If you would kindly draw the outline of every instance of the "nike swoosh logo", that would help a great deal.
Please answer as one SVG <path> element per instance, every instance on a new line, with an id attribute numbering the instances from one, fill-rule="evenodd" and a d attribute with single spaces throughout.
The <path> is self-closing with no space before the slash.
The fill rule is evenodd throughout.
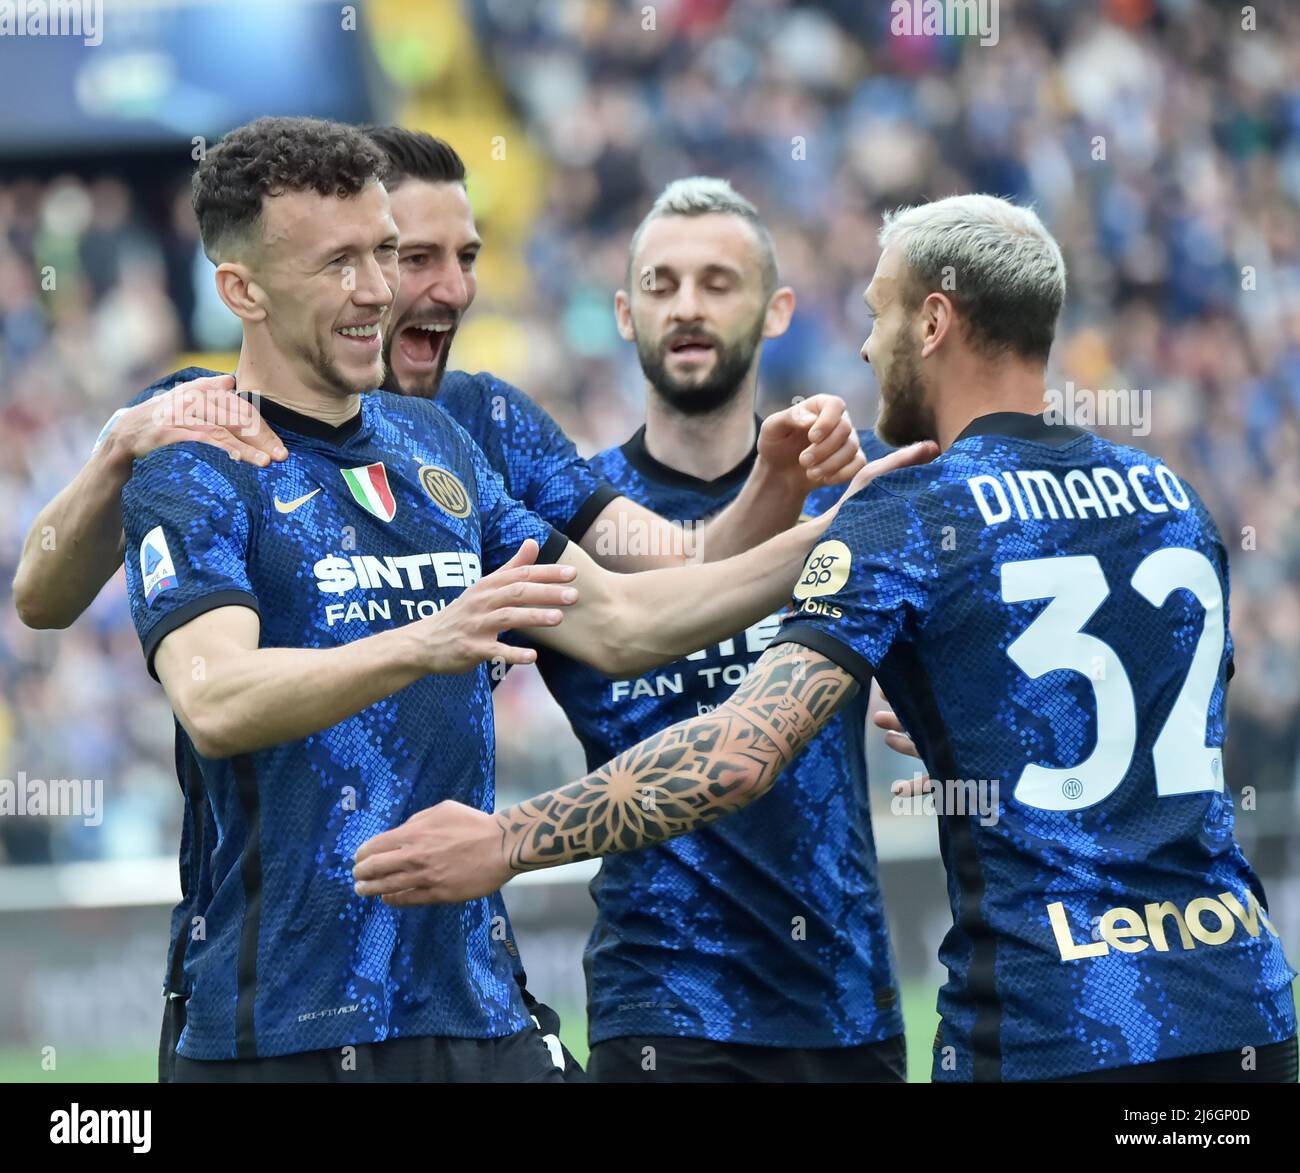
<path id="1" fill-rule="evenodd" d="M 322 490 L 318 488 L 293 501 L 283 502 L 277 497 L 274 498 L 274 504 L 278 512 L 285 514 L 290 513 L 297 509 L 304 504 Z"/>

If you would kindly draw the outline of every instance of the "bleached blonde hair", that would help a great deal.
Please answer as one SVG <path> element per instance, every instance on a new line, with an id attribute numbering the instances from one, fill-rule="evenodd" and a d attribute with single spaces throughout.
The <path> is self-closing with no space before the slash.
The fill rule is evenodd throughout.
<path id="1" fill-rule="evenodd" d="M 992 354 L 1008 353 L 1046 362 L 1066 292 L 1066 267 L 1058 244 L 1033 210 L 990 195 L 969 193 L 886 213 L 878 238 L 883 250 L 893 245 L 901 248 L 906 268 L 909 305 L 918 305 L 931 291 L 949 294 L 965 321 L 973 344 Z"/>

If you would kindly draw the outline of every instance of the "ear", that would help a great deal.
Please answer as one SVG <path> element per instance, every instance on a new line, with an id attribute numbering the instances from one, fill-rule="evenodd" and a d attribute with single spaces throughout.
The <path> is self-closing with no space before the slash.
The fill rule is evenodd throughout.
<path id="1" fill-rule="evenodd" d="M 630 304 L 630 296 L 627 291 L 620 289 L 615 294 L 614 309 L 618 331 L 622 339 L 629 342 L 635 341 L 635 335 Z"/>
<path id="2" fill-rule="evenodd" d="M 765 313 L 763 331 L 763 338 L 768 339 L 779 337 L 787 331 L 794 312 L 796 301 L 793 289 L 786 285 L 777 289 L 769 299 Z"/>
<path id="3" fill-rule="evenodd" d="M 932 292 L 927 297 L 922 307 L 920 322 L 921 332 L 920 345 L 921 343 L 920 357 L 925 358 L 935 353 L 946 338 L 949 332 L 955 330 L 955 311 L 951 301 L 944 293 Z"/>
<path id="4" fill-rule="evenodd" d="M 224 262 L 217 267 L 215 276 L 217 291 L 224 304 L 241 320 L 249 322 L 259 322 L 265 320 L 267 313 L 265 306 L 265 293 L 255 282 L 250 270 L 244 264 L 237 262 Z"/>

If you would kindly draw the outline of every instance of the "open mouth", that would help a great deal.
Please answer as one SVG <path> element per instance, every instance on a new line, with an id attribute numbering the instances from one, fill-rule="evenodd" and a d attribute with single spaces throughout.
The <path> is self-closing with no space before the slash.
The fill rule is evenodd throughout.
<path id="1" fill-rule="evenodd" d="M 379 322 L 354 325 L 337 328 L 333 333 L 351 345 L 367 351 L 378 351 L 382 342 L 381 331 Z"/>
<path id="2" fill-rule="evenodd" d="M 669 353 L 678 358 L 686 360 L 702 360 L 715 352 L 715 345 L 708 337 L 701 335 L 682 335 L 670 342 L 668 348 Z"/>
<path id="3" fill-rule="evenodd" d="M 416 372 L 428 372 L 436 368 L 448 348 L 454 329 L 451 322 L 413 324 L 400 330 L 397 340 L 398 349 L 406 364 Z"/>

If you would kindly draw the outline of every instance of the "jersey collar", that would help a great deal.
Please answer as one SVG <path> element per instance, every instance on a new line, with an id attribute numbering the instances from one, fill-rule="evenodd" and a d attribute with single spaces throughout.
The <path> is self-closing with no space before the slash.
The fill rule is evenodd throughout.
<path id="1" fill-rule="evenodd" d="M 976 418 L 961 432 L 954 443 L 976 436 L 998 435 L 1019 439 L 1030 440 L 1056 446 L 1061 446 L 1087 434 L 1083 429 L 1070 425 L 1049 423 L 1043 414 L 1033 414 L 1014 412 L 995 412 Z"/>
<path id="2" fill-rule="evenodd" d="M 263 397 L 257 405 L 261 415 L 276 431 L 282 428 L 302 436 L 341 446 L 354 437 L 363 425 L 366 407 L 364 397 L 361 402 L 359 411 L 351 418 L 342 424 L 336 426 L 303 414 Z"/>
<path id="3" fill-rule="evenodd" d="M 715 497 L 722 497 L 747 479 L 757 457 L 757 434 L 764 420 L 756 414 L 755 444 L 740 463 L 716 479 L 708 481 L 667 466 L 650 454 L 645 443 L 645 424 L 621 447 L 621 452 L 632 467 L 642 475 L 661 484 L 688 489 Z"/>

